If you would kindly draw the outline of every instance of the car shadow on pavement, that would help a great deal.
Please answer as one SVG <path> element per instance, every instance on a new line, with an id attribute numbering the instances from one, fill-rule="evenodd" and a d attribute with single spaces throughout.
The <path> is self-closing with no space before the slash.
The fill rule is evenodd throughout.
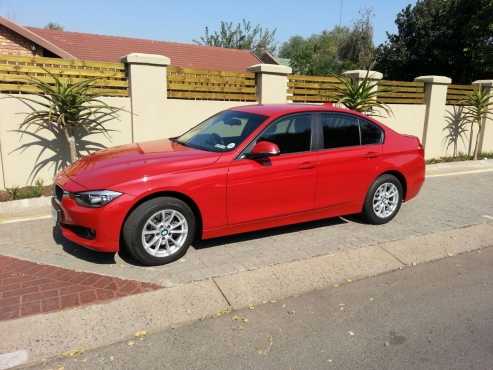
<path id="1" fill-rule="evenodd" d="M 359 222 L 357 216 L 350 216 L 343 218 L 339 217 L 308 222 L 263 230 L 250 232 L 200 241 L 193 243 L 192 247 L 197 250 L 203 249 L 235 243 L 251 241 L 280 235 L 287 234 L 314 229 L 344 224 L 350 222 Z M 78 245 L 64 238 L 60 231 L 59 227 L 53 227 L 53 238 L 56 244 L 60 245 L 65 252 L 75 257 L 88 262 L 99 264 L 116 264 L 116 253 L 104 253 L 91 250 Z M 119 254 L 120 258 L 127 263 L 136 266 L 144 266 L 135 260 L 123 250 Z"/>
<path id="2" fill-rule="evenodd" d="M 248 241 L 297 232 L 301 231 L 343 224 L 349 222 L 342 218 L 338 217 L 336 218 L 324 219 L 320 220 L 285 226 L 250 232 L 234 235 L 199 241 L 194 243 L 193 246 L 196 250 L 229 244 Z"/>
<path id="3" fill-rule="evenodd" d="M 66 239 L 61 233 L 59 227 L 53 227 L 53 238 L 56 244 L 60 245 L 64 251 L 73 256 L 82 260 L 89 262 L 100 264 L 116 264 L 115 257 L 115 253 L 104 253 L 91 250 L 78 245 Z"/>

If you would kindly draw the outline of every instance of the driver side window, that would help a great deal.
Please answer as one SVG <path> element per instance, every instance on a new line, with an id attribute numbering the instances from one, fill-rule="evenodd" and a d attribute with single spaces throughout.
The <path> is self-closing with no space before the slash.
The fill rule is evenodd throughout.
<path id="1" fill-rule="evenodd" d="M 280 150 L 280 154 L 294 153 L 308 151 L 311 149 L 311 128 L 312 114 L 298 114 L 289 116 L 281 119 L 269 125 L 269 126 L 261 135 L 256 142 L 264 141 L 268 141 L 276 144 Z"/>

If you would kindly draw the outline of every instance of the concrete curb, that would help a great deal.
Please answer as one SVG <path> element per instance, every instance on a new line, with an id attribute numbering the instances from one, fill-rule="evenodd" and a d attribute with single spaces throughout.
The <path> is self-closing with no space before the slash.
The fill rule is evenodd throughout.
<path id="1" fill-rule="evenodd" d="M 161 329 L 199 319 L 226 309 L 228 305 L 216 286 L 212 281 L 208 280 L 160 290 L 147 293 L 130 296 L 104 304 L 99 304 L 42 315 L 30 316 L 22 319 L 7 321 L 0 323 L 0 332 L 4 333 L 5 338 L 0 344 L 0 353 L 5 353 L 26 350 L 29 356 L 28 362 L 34 362 L 71 350 L 85 350 L 110 344 L 122 339 L 132 337 L 137 331 L 148 330 L 157 331 Z"/>
<path id="2" fill-rule="evenodd" d="M 466 161 L 446 162 L 431 164 L 426 164 L 426 174 L 454 172 L 460 169 L 468 171 L 468 170 L 472 170 L 493 168 L 493 159 L 474 160 Z"/>
<path id="3" fill-rule="evenodd" d="M 51 205 L 51 197 L 43 196 L 43 197 L 23 199 L 3 202 L 0 202 L 0 214 L 15 214 L 24 210 L 29 209 L 48 208 L 48 212 Z"/>
<path id="4" fill-rule="evenodd" d="M 8 340 L 0 341 L 0 353 L 6 354 L 17 351 L 27 351 L 30 363 L 71 350 L 96 348 L 132 337 L 135 332 L 142 330 L 153 332 L 206 317 L 275 299 L 281 299 L 353 280 L 365 278 L 405 267 L 487 247 L 492 246 L 493 224 L 480 224 L 472 226 L 358 249 L 344 250 L 333 254 L 310 258 L 305 260 L 270 266 L 259 269 L 163 289 L 157 291 L 127 297 L 104 304 L 93 305 L 49 314 L 32 316 L 15 320 L 0 322 L 0 333 L 10 333 Z"/>

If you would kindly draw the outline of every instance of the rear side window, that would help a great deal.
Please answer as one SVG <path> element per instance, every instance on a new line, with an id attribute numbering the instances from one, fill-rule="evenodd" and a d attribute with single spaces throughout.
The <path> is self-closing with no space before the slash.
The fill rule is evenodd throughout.
<path id="1" fill-rule="evenodd" d="M 359 131 L 358 120 L 354 117 L 338 114 L 327 114 L 323 113 L 321 116 L 321 123 L 323 135 L 323 149 L 329 149 L 343 147 L 356 146 L 360 145 L 360 135 Z"/>
<path id="2" fill-rule="evenodd" d="M 361 145 L 376 144 L 381 144 L 383 141 L 383 133 L 382 129 L 373 123 L 362 119 L 359 119 L 360 128 L 361 132 Z"/>

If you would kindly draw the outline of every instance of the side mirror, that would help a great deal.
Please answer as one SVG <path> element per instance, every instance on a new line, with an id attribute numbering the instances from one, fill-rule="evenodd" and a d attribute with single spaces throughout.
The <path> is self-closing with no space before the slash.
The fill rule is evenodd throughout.
<path id="1" fill-rule="evenodd" d="M 256 145 L 252 148 L 251 152 L 246 155 L 247 158 L 254 159 L 259 159 L 266 158 L 272 156 L 276 156 L 280 154 L 280 150 L 278 146 L 274 143 L 267 141 L 263 141 L 256 143 Z"/>

